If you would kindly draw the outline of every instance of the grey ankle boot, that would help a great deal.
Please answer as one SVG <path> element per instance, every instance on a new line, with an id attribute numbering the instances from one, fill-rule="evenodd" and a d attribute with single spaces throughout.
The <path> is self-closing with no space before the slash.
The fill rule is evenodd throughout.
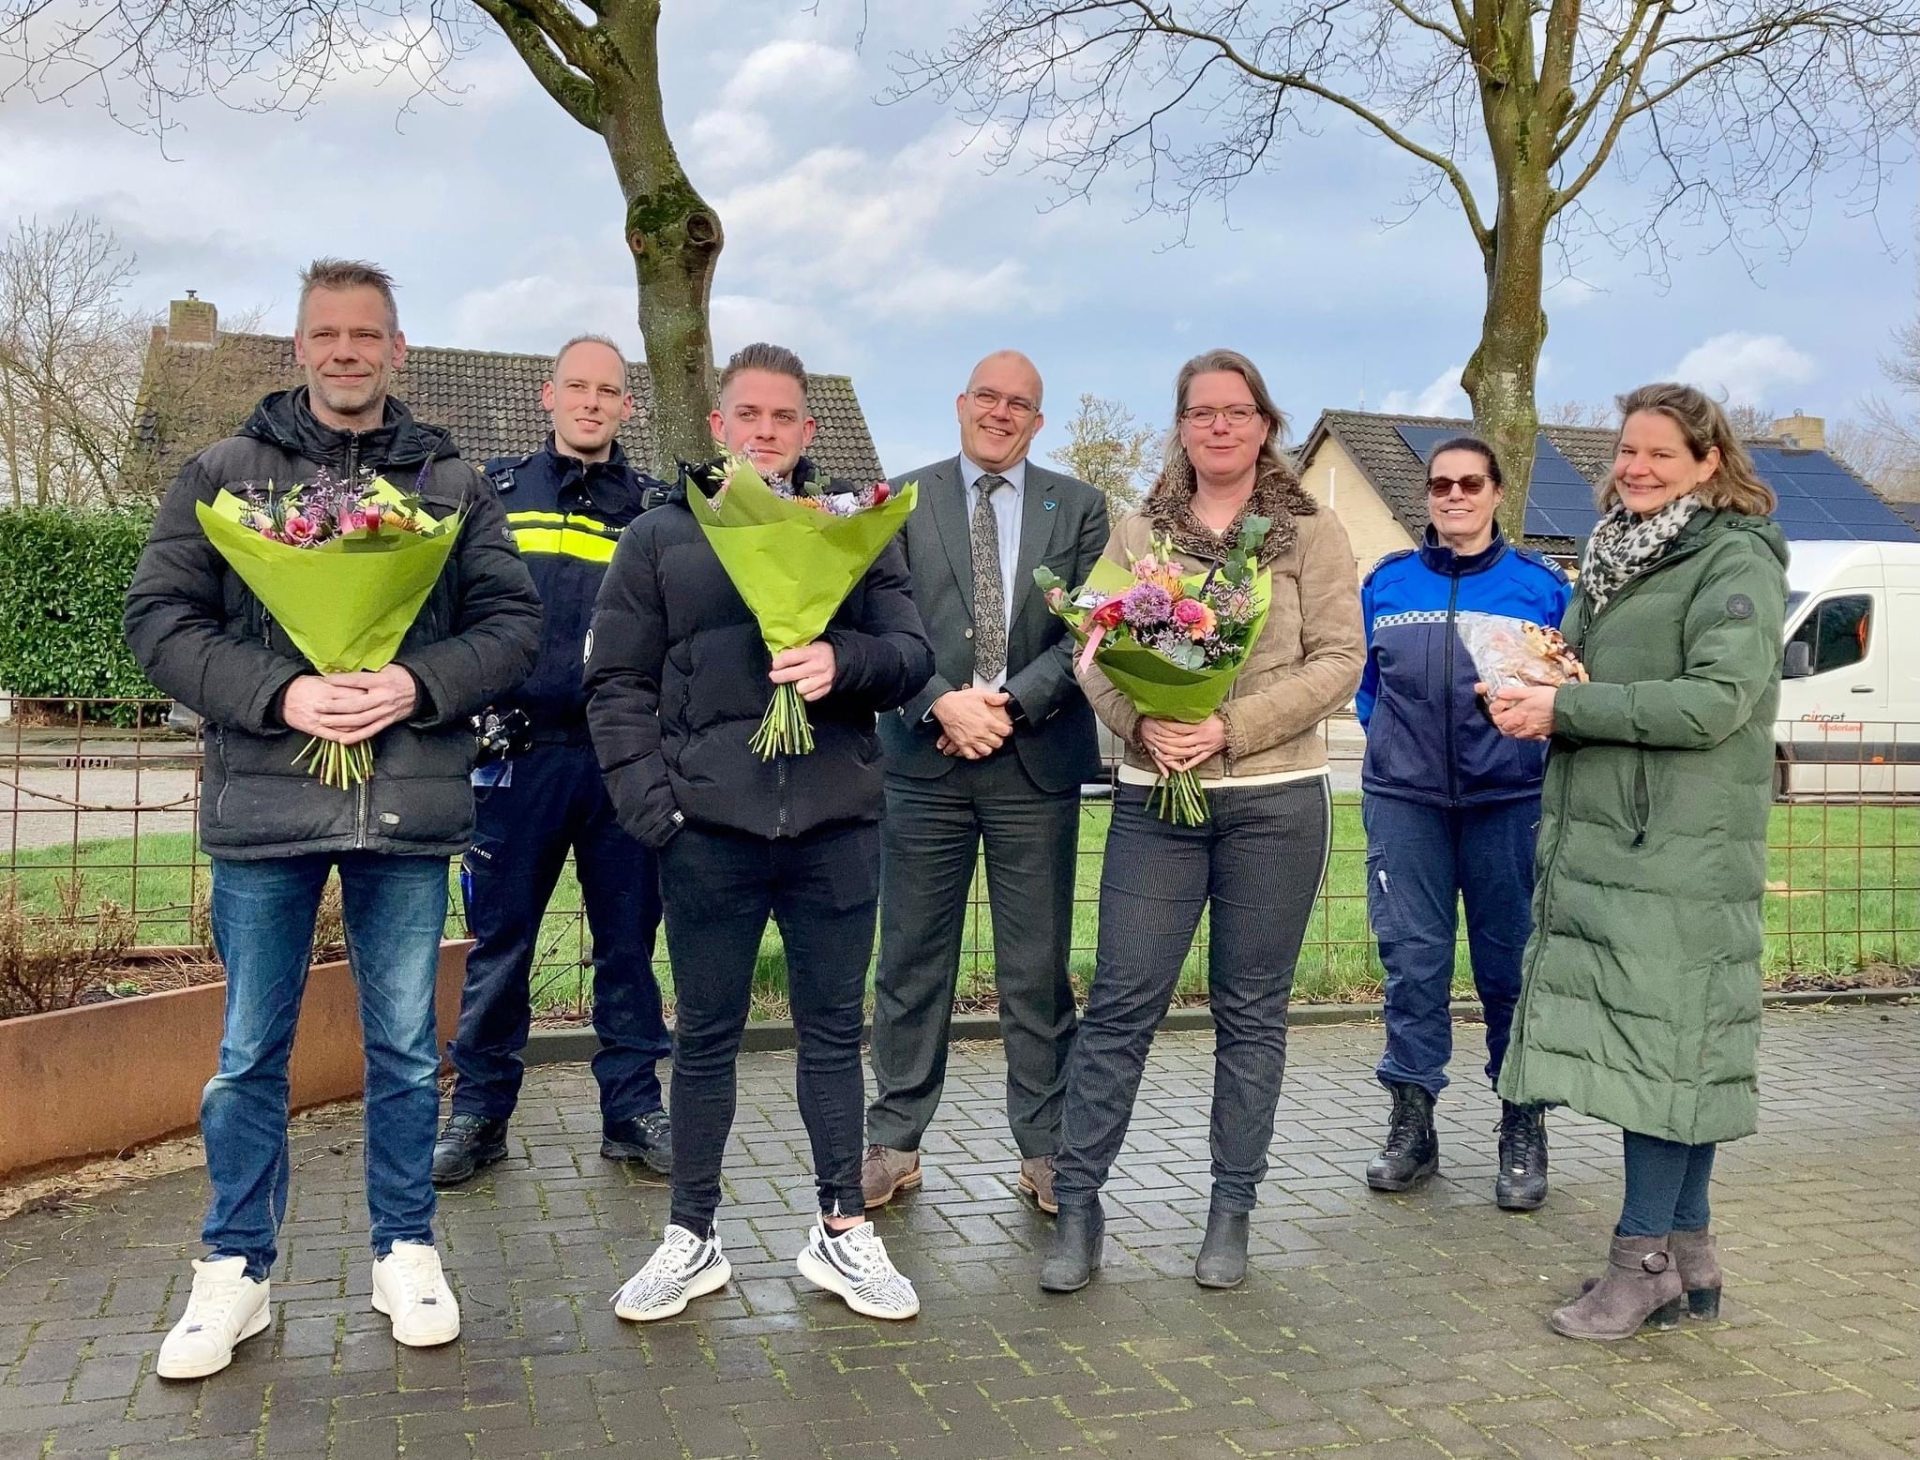
<path id="1" fill-rule="evenodd" d="M 1206 1232 L 1194 1269 L 1195 1282 L 1204 1287 L 1223 1289 L 1236 1287 L 1245 1281 L 1249 1232 L 1249 1213 L 1233 1212 L 1215 1206 L 1210 1208 Z"/>
<path id="2" fill-rule="evenodd" d="M 1709 1229 L 1703 1228 L 1695 1231 L 1675 1230 L 1669 1237 L 1669 1248 L 1684 1290 L 1690 1314 L 1696 1318 L 1713 1319 L 1719 1315 L 1723 1275 L 1718 1263 L 1715 1239 Z"/>
<path id="3" fill-rule="evenodd" d="M 1091 1203 L 1062 1203 L 1054 1221 L 1050 1245 L 1040 1271 L 1039 1284 L 1044 1291 L 1062 1293 L 1073 1292 L 1085 1287 L 1102 1262 L 1104 1234 L 1104 1214 L 1097 1198 Z"/>
<path id="4" fill-rule="evenodd" d="M 1607 1271 L 1573 1303 L 1553 1312 L 1550 1325 L 1565 1337 L 1601 1341 L 1615 1341 L 1632 1337 L 1644 1326 L 1663 1328 L 1677 1324 L 1683 1310 L 1683 1286 L 1670 1254 L 1667 1237 L 1616 1237 L 1612 1240 Z"/>

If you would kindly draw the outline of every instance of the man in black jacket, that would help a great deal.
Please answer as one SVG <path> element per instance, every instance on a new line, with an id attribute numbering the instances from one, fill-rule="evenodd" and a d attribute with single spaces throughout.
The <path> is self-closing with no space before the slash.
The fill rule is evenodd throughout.
<path id="1" fill-rule="evenodd" d="M 786 948 L 788 991 L 798 1039 L 797 1099 L 811 1141 L 821 1216 L 797 1262 L 802 1276 L 870 1317 L 908 1318 L 919 1302 L 865 1219 L 860 1180 L 863 1091 L 860 1052 L 864 983 L 874 937 L 882 783 L 875 716 L 907 701 L 932 674 L 933 662 L 897 542 L 888 546 L 815 643 L 770 657 L 755 621 L 683 500 L 645 515 L 622 539 L 594 610 L 586 672 L 592 738 L 622 826 L 660 850 L 666 932 L 677 998 L 671 1215 L 662 1245 L 616 1296 L 616 1314 L 638 1322 L 669 1317 L 728 1281 L 731 1271 L 714 1226 L 723 1153 L 736 1107 L 735 1063 L 749 1008 L 761 938 L 771 914 Z M 801 361 L 777 345 L 746 346 L 726 366 L 710 428 L 729 450 L 747 455 L 767 481 L 804 493 L 820 486 L 803 451 L 814 433 Z M 777 683 L 792 683 L 808 703 L 816 748 L 809 754 L 763 760 L 749 745 Z"/>
<path id="2" fill-rule="evenodd" d="M 405 356 L 388 275 L 369 264 L 320 259 L 303 274 L 295 347 L 307 387 L 266 397 L 240 432 L 194 457 L 168 490 L 128 593 L 124 625 L 133 653 L 156 686 L 204 717 L 200 837 L 212 860 L 212 931 L 227 973 L 227 1010 L 218 1071 L 206 1088 L 200 1117 L 213 1193 L 186 1313 L 163 1342 L 156 1368 L 161 1378 L 198 1378 L 226 1367 L 237 1342 L 270 1326 L 268 1278 L 288 1200 L 287 1071 L 320 896 L 331 869 L 340 874 L 348 944 L 360 993 L 366 1060 L 365 1140 L 374 1308 L 390 1317 L 394 1339 L 411 1347 L 447 1343 L 459 1334 L 459 1312 L 433 1243 L 430 1169 L 437 1101 L 436 967 L 447 907 L 449 858 L 466 847 L 472 823 L 470 715 L 528 674 L 538 645 L 540 605 L 492 493 L 440 432 L 422 427 L 387 391 Z M 373 672 L 319 675 L 204 536 L 194 510 L 226 488 L 289 488 L 324 470 L 353 481 L 381 472 L 438 518 L 465 513 L 455 548 L 390 666 Z M 332 789 L 294 763 L 307 736 L 347 745 L 373 743 L 375 775 L 351 790 Z"/>
<path id="3" fill-rule="evenodd" d="M 530 745 L 507 758 L 490 760 L 475 770 L 476 829 L 461 872 L 468 928 L 476 941 L 467 961 L 459 1028 L 449 1054 L 457 1072 L 448 1120 L 434 1151 L 434 1184 L 454 1186 L 507 1153 L 507 1123 L 517 1103 L 531 1018 L 530 978 L 541 922 L 571 847 L 594 949 L 593 1015 L 600 1046 L 592 1065 L 601 1098 L 603 1158 L 644 1162 L 661 1174 L 670 1170 L 670 1134 L 656 1066 L 671 1050 L 652 964 L 660 908 L 654 853 L 618 826 L 589 740 L 582 675 L 583 648 L 592 605 L 622 532 L 664 487 L 633 472 L 615 436 L 634 409 L 623 357 L 610 339 L 581 335 L 562 347 L 541 397 L 554 429 L 539 452 L 489 462 L 487 470 L 545 609 L 540 655 L 532 676 L 496 708 L 525 715 Z"/>

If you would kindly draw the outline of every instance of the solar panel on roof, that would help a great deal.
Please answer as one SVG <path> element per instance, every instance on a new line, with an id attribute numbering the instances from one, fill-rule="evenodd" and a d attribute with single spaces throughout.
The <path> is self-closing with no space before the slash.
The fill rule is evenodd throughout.
<path id="1" fill-rule="evenodd" d="M 1749 449 L 1758 472 L 1780 498 L 1775 518 L 1790 540 L 1920 541 L 1919 531 L 1824 451 L 1790 450 L 1774 447 L 1755 447 Z M 1543 432 L 1536 440 L 1536 456 L 1530 486 L 1526 524 L 1527 536 L 1581 538 L 1590 533 L 1599 516 L 1592 500 L 1592 484 Z M 1395 425 L 1396 433 L 1415 458 L 1422 462 L 1437 443 L 1471 428 L 1463 422 L 1459 426 Z"/>

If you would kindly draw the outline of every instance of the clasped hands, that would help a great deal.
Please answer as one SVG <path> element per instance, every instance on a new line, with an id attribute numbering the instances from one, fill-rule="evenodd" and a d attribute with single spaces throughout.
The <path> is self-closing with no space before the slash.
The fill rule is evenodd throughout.
<path id="1" fill-rule="evenodd" d="M 985 759 L 995 753 L 1013 733 L 1013 721 L 1008 708 L 1012 697 L 1005 692 L 968 685 L 941 695 L 932 705 L 931 712 L 940 729 L 937 746 L 941 754 L 971 760 Z"/>
<path id="2" fill-rule="evenodd" d="M 1531 740 L 1549 740 L 1554 733 L 1554 702 L 1558 687 L 1524 686 L 1508 686 L 1491 693 L 1486 683 L 1476 683 L 1474 691 L 1486 698 L 1491 719 L 1496 729 L 1508 737 Z"/>
<path id="3" fill-rule="evenodd" d="M 1145 716 L 1139 721 L 1137 735 L 1163 774 L 1190 770 L 1223 751 L 1227 745 L 1226 726 L 1217 714 L 1194 725 Z"/>
<path id="4" fill-rule="evenodd" d="M 418 702 L 418 686 L 411 672 L 396 663 L 379 670 L 300 676 L 289 682 L 282 703 L 281 716 L 290 728 L 327 741 L 345 745 L 359 744 L 412 714 Z"/>

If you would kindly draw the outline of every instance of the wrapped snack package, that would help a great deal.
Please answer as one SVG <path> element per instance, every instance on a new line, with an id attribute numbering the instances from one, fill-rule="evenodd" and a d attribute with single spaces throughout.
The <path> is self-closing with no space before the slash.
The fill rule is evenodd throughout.
<path id="1" fill-rule="evenodd" d="M 1558 630 L 1514 617 L 1465 611 L 1456 616 L 1457 632 L 1472 658 L 1478 677 L 1492 692 L 1508 686 L 1557 686 L 1571 682 L 1586 682 L 1588 674 Z"/>

